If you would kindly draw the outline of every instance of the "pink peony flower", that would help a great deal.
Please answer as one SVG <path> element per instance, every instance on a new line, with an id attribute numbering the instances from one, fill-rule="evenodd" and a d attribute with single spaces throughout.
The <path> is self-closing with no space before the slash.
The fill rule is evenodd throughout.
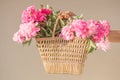
<path id="1" fill-rule="evenodd" d="M 75 31 L 76 36 L 78 37 L 85 38 L 89 36 L 88 32 L 89 30 L 89 29 L 86 22 L 83 20 L 73 20 L 73 22 L 71 23 L 73 31 Z"/>
<path id="2" fill-rule="evenodd" d="M 60 35 L 58 36 L 62 37 L 66 40 L 72 40 L 74 37 L 74 32 L 72 31 L 70 26 L 66 26 L 64 27 L 63 27 Z"/>
<path id="3" fill-rule="evenodd" d="M 41 31 L 40 30 L 40 28 L 36 27 L 36 24 L 32 22 L 28 23 L 25 23 L 21 24 L 18 32 L 14 34 L 13 40 L 19 42 L 17 43 L 21 43 L 27 41 L 31 39 L 37 35 L 37 32 Z"/>
<path id="4" fill-rule="evenodd" d="M 88 36 L 91 36 L 95 34 L 96 32 L 96 27 L 97 21 L 93 20 L 89 20 L 86 22 L 89 30 L 88 32 Z"/>
<path id="5" fill-rule="evenodd" d="M 25 37 L 21 35 L 20 31 L 19 31 L 15 33 L 13 37 L 13 41 L 15 41 L 19 43 L 23 43 L 25 41 Z"/>
<path id="6" fill-rule="evenodd" d="M 42 13 L 41 11 L 37 11 L 35 15 L 36 15 L 35 20 L 35 22 L 44 22 L 48 19 L 46 19 L 46 14 Z"/>
<path id="7" fill-rule="evenodd" d="M 105 21 L 98 21 L 96 25 L 96 32 L 92 37 L 93 41 L 98 42 L 102 40 L 103 38 L 104 40 L 104 36 L 105 37 L 109 34 L 110 28 L 110 27 L 107 21 L 103 20 Z"/>
<path id="8" fill-rule="evenodd" d="M 109 23 L 105 20 L 101 21 L 99 21 L 102 25 L 104 29 L 104 35 L 107 36 L 108 36 L 108 35 L 110 31 L 110 27 Z"/>
<path id="9" fill-rule="evenodd" d="M 27 23 L 32 21 L 33 22 L 42 22 L 46 21 L 46 15 L 40 11 L 35 9 L 35 6 L 31 6 L 29 7 L 25 10 L 23 11 L 22 16 L 22 21 L 23 23 Z"/>
<path id="10" fill-rule="evenodd" d="M 109 48 L 110 50 L 110 43 L 107 38 L 105 41 L 103 38 L 100 42 L 96 43 L 97 48 L 102 50 L 106 52 Z"/>
<path id="11" fill-rule="evenodd" d="M 44 8 L 40 10 L 42 14 L 43 13 L 47 15 L 50 15 L 52 13 L 51 9 L 48 9 Z"/>

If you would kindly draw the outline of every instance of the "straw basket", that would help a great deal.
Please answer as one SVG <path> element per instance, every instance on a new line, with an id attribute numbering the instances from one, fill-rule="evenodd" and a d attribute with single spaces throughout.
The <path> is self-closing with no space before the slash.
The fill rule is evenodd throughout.
<path id="1" fill-rule="evenodd" d="M 46 71 L 46 72 L 51 73 L 60 73 L 75 74 L 79 74 L 83 72 L 84 64 L 87 57 L 88 52 L 89 42 L 87 39 L 75 38 L 72 40 L 64 40 L 63 38 L 57 37 L 54 36 L 55 29 L 57 26 L 55 25 L 53 32 L 52 37 L 46 38 L 36 38 L 37 46 L 40 53 L 40 55 L 43 61 L 44 67 Z M 56 22 L 58 21 L 57 19 Z"/>
<path id="2" fill-rule="evenodd" d="M 51 73 L 63 73 L 76 74 L 80 74 L 83 70 L 85 61 L 87 57 L 88 50 L 89 44 L 88 40 L 77 38 L 73 39 L 75 40 L 68 41 L 64 40 L 61 38 L 56 37 L 54 38 L 38 38 L 36 39 L 39 52 L 40 52 L 41 57 L 43 61 L 43 62 L 46 72 Z"/>

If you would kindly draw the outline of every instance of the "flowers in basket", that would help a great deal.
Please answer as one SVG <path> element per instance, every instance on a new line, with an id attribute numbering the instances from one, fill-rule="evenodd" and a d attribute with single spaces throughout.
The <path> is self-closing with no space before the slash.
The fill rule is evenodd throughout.
<path id="1" fill-rule="evenodd" d="M 73 13 L 69 11 L 62 12 L 58 11 L 54 11 L 51 7 L 47 6 L 41 6 L 41 8 L 40 9 L 36 9 L 35 6 L 31 6 L 29 7 L 23 11 L 22 16 L 22 24 L 20 24 L 19 29 L 14 35 L 13 38 L 13 40 L 19 43 L 26 44 L 30 44 L 33 38 L 44 38 L 53 37 L 53 33 L 55 37 L 59 37 L 64 39 L 65 40 L 74 40 L 75 36 L 76 37 L 84 39 L 88 39 L 90 44 L 89 48 L 89 53 L 97 49 L 102 49 L 103 51 L 107 51 L 105 50 L 109 49 L 109 42 L 107 38 L 108 35 L 110 31 L 110 27 L 109 23 L 105 20 L 98 20 L 100 21 L 92 20 L 84 20 L 82 16 L 78 16 Z"/>
<path id="2" fill-rule="evenodd" d="M 82 15 L 78 16 L 73 13 L 74 12 L 66 11 L 62 12 L 53 10 L 51 7 L 42 5 L 40 9 L 36 9 L 35 6 L 31 6 L 24 10 L 22 14 L 22 24 L 20 24 L 19 29 L 14 35 L 13 38 L 13 40 L 17 42 L 22 44 L 26 44 L 30 45 L 31 42 L 33 38 L 35 38 L 37 43 L 37 46 L 40 52 L 41 58 L 42 58 L 45 69 L 48 73 L 61 73 L 80 74 L 83 70 L 84 64 L 87 57 L 87 53 L 91 53 L 93 51 L 97 49 L 102 49 L 100 50 L 107 51 L 105 50 L 109 49 L 109 42 L 107 38 L 108 35 L 110 31 L 110 27 L 109 23 L 105 20 L 98 20 L 100 21 L 92 20 L 84 20 Z"/>

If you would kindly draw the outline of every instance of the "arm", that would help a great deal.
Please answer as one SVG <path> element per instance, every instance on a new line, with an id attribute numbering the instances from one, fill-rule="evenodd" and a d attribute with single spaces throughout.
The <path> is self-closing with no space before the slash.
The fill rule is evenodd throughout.
<path id="1" fill-rule="evenodd" d="M 109 41 L 112 42 L 120 42 L 120 30 L 111 30 L 109 35 L 108 36 Z"/>

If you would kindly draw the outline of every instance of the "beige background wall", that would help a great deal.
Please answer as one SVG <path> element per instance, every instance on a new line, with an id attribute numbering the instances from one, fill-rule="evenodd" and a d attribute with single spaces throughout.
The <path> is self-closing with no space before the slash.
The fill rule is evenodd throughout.
<path id="1" fill-rule="evenodd" d="M 90 19 L 101 20 L 105 19 L 109 21 L 111 25 L 111 29 L 120 29 L 120 0 L 0 0 L 0 80 L 120 80 L 120 43 L 111 43 L 111 48 L 112 49 L 107 52 L 106 53 L 98 50 L 96 51 L 92 54 L 88 55 L 88 58 L 86 62 L 84 72 L 82 75 L 78 75 L 54 74 L 47 74 L 44 70 L 40 56 L 36 47 L 36 45 L 34 39 L 30 47 L 27 46 L 23 47 L 22 45 L 18 45 L 18 44 L 12 41 L 12 39 L 13 33 L 17 31 L 18 27 L 21 22 L 21 14 L 22 10 L 31 5 L 34 5 L 38 8 L 40 4 L 48 4 L 54 7 L 54 9 L 61 10 L 69 10 L 74 12 L 77 14 L 83 13 L 85 19 Z"/>

